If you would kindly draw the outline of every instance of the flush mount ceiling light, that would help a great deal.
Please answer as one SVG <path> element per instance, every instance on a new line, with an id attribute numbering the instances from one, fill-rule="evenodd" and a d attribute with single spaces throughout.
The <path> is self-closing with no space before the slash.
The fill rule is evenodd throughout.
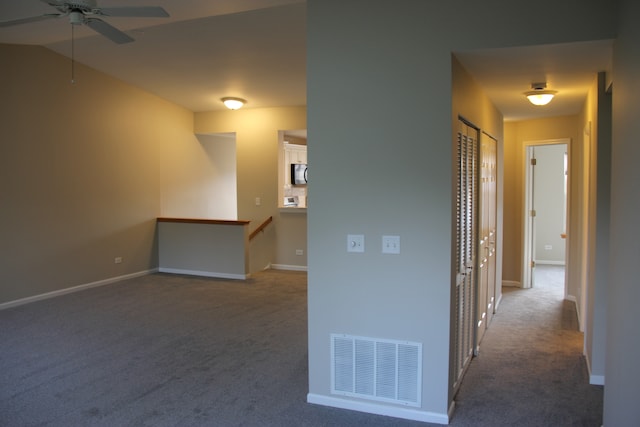
<path id="1" fill-rule="evenodd" d="M 531 88 L 534 90 L 526 92 L 525 91 L 525 95 L 532 104 L 535 105 L 540 106 L 548 104 L 553 98 L 557 92 L 552 90 L 546 90 L 546 82 L 542 82 L 538 83 L 532 83 Z"/>
<path id="2" fill-rule="evenodd" d="M 232 110 L 236 110 L 241 108 L 246 102 L 246 100 L 240 98 L 232 97 L 225 97 L 221 99 L 224 104 L 228 109 Z"/>

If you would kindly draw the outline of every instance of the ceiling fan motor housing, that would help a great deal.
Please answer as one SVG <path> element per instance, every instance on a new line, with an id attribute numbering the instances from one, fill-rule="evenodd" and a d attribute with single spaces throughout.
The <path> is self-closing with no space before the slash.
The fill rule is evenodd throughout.
<path id="1" fill-rule="evenodd" d="M 97 8 L 97 4 L 96 0 L 73 0 L 69 1 L 65 0 L 42 0 L 51 6 L 55 7 L 55 8 L 64 13 L 68 12 L 71 13 L 75 12 L 86 13 L 91 13 Z"/>
<path id="2" fill-rule="evenodd" d="M 69 13 L 69 20 L 71 24 L 76 25 L 80 25 L 84 23 L 85 17 L 84 19 L 84 15 L 81 11 L 75 10 L 74 10 Z"/>

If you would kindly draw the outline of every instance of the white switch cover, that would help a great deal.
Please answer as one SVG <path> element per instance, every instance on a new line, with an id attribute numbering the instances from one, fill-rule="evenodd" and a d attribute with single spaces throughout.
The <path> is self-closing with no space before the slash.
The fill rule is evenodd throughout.
<path id="1" fill-rule="evenodd" d="M 349 234 L 347 237 L 347 252 L 355 252 L 364 253 L 364 235 Z"/>
<path id="2" fill-rule="evenodd" d="M 400 254 L 400 236 L 391 236 L 387 235 L 382 237 L 382 253 L 389 254 Z"/>

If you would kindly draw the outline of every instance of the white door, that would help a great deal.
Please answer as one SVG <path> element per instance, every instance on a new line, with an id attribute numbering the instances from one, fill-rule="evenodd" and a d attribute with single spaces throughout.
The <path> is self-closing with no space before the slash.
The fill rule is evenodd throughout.
<path id="1" fill-rule="evenodd" d="M 478 273 L 477 277 L 478 283 L 476 320 L 477 324 L 476 345 L 476 352 L 478 352 L 480 342 L 493 316 L 496 290 L 496 240 L 497 166 L 497 141 L 486 134 L 482 134 L 480 149 L 479 217 L 478 253 Z"/>

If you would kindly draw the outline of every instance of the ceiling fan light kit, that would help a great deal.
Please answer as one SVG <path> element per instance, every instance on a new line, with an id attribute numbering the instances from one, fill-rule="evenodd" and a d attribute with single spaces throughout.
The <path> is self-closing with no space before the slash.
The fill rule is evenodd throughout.
<path id="1" fill-rule="evenodd" d="M 525 95 L 528 99 L 533 105 L 540 106 L 547 105 L 553 98 L 557 93 L 557 91 L 550 90 L 546 90 L 546 82 L 540 82 L 538 83 L 532 83 L 531 87 L 532 89 L 531 91 L 525 92 Z"/>

